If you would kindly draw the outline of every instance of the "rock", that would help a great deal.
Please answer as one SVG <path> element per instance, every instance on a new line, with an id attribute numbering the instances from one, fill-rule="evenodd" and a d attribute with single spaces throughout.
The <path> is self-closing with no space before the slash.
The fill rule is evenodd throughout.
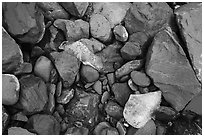
<path id="1" fill-rule="evenodd" d="M 59 75 L 56 69 L 54 68 L 53 68 L 50 73 L 50 81 L 49 79 L 50 83 L 55 84 L 57 84 L 59 76 Z"/>
<path id="2" fill-rule="evenodd" d="M 95 14 L 91 16 L 90 21 L 90 27 L 91 35 L 95 38 L 99 39 L 100 41 L 105 42 L 110 41 L 112 35 L 111 30 L 110 24 L 106 18 L 102 15 L 98 14 Z"/>
<path id="3" fill-rule="evenodd" d="M 193 65 L 194 70 L 196 73 L 197 77 L 201 82 L 202 80 L 202 12 L 202 3 L 189 3 L 184 5 L 183 5 L 179 8 L 175 10 L 176 20 L 179 27 L 180 32 L 184 41 L 186 45 Z"/>
<path id="4" fill-rule="evenodd" d="M 118 43 L 114 43 L 112 44 L 107 46 L 107 47 L 97 54 L 101 59 L 103 64 L 103 72 L 106 73 L 114 72 L 115 70 L 115 65 L 118 64 L 120 65 L 118 66 L 122 65 L 123 60 L 122 57 L 121 57 L 119 52 L 121 47 L 123 46 Z"/>
<path id="5" fill-rule="evenodd" d="M 171 104 L 173 108 L 177 110 L 178 111 L 182 110 L 191 99 L 201 91 L 201 86 L 195 75 L 195 74 L 189 63 L 188 59 L 187 59 L 185 54 L 181 47 L 178 43 L 171 30 L 167 30 L 157 33 L 157 34 L 154 38 L 153 42 L 147 54 L 146 67 L 146 73 L 153 79 L 154 83 L 154 85 L 158 87 L 163 93 L 162 95 L 164 96 L 165 100 Z"/>
<path id="6" fill-rule="evenodd" d="M 70 127 L 70 129 L 69 127 L 65 133 L 65 135 L 89 135 L 89 129 L 85 127 Z"/>
<path id="7" fill-rule="evenodd" d="M 168 121 L 173 121 L 171 120 L 175 119 L 176 116 L 178 112 L 177 113 L 174 109 L 170 108 L 172 107 L 160 106 L 161 107 L 156 110 L 158 111 L 155 111 L 155 119 L 161 121 L 167 122 Z"/>
<path id="8" fill-rule="evenodd" d="M 69 120 L 69 123 L 73 123 L 77 121 L 82 122 L 83 125 L 87 127 L 92 127 L 97 123 L 98 119 L 98 109 L 99 99 L 99 95 L 92 93 L 88 93 L 79 88 L 76 88 L 75 90 L 75 94 L 73 99 L 69 102 L 69 106 L 68 104 L 65 109 L 66 111 L 66 116 Z"/>
<path id="9" fill-rule="evenodd" d="M 61 104 L 57 104 L 56 109 L 56 110 L 59 114 L 60 115 L 62 116 L 65 112 L 64 106 Z"/>
<path id="10" fill-rule="evenodd" d="M 107 74 L 108 82 L 109 86 L 113 86 L 111 85 L 115 83 L 115 77 L 114 73 L 109 73 Z"/>
<path id="11" fill-rule="evenodd" d="M 137 94 L 139 94 L 138 88 L 137 85 L 134 84 L 132 80 L 133 79 L 129 79 L 128 81 L 128 85 L 132 91 L 133 91 Z"/>
<path id="12" fill-rule="evenodd" d="M 105 91 L 102 96 L 101 98 L 101 102 L 103 105 L 106 101 L 107 103 L 107 101 L 110 97 L 110 93 L 107 91 Z"/>
<path id="13" fill-rule="evenodd" d="M 199 93 L 199 94 L 195 96 L 185 108 L 185 110 L 189 110 L 196 113 L 200 115 L 202 115 L 202 92 Z"/>
<path id="14" fill-rule="evenodd" d="M 126 42 L 126 44 L 122 47 L 120 51 L 123 58 L 127 60 L 133 60 L 141 56 L 142 54 L 142 50 L 139 44 L 135 42 Z"/>
<path id="15" fill-rule="evenodd" d="M 10 37 L 10 36 L 2 26 L 2 72 L 5 73 L 13 72 L 18 68 L 21 66 L 19 65 L 23 63 L 23 55 L 21 49 L 20 49 L 18 44 L 15 41 L 15 40 Z"/>
<path id="16" fill-rule="evenodd" d="M 137 130 L 136 128 L 134 132 L 133 130 L 133 133 L 130 135 L 156 135 L 156 126 L 153 120 L 149 120 L 145 125 Z M 128 132 L 130 132 L 129 130 Z"/>
<path id="17" fill-rule="evenodd" d="M 93 86 L 93 88 L 100 96 L 102 93 L 102 85 L 101 80 L 100 82 L 99 80 L 95 82 Z"/>
<path id="18" fill-rule="evenodd" d="M 30 132 L 26 129 L 19 127 L 10 127 L 8 130 L 8 135 L 37 135 L 35 134 Z"/>
<path id="19" fill-rule="evenodd" d="M 6 130 L 8 124 L 10 119 L 10 117 L 7 111 L 3 105 L 2 106 L 2 132 L 3 134 L 4 130 Z"/>
<path id="20" fill-rule="evenodd" d="M 54 84 L 48 84 L 47 89 L 48 87 L 48 96 L 49 100 L 48 98 L 47 111 L 50 115 L 51 114 L 54 112 L 55 106 L 55 99 L 56 85 Z"/>
<path id="21" fill-rule="evenodd" d="M 124 106 L 126 102 L 127 102 L 131 92 L 130 88 L 129 88 L 127 83 L 114 83 L 112 86 L 112 91 L 114 94 L 116 101 L 122 106 Z"/>
<path id="22" fill-rule="evenodd" d="M 66 104 L 70 102 L 70 101 L 74 96 L 74 89 L 65 89 L 67 90 L 62 90 L 62 94 L 58 97 L 57 98 L 57 103 L 64 104 Z"/>
<path id="23" fill-rule="evenodd" d="M 148 36 L 143 32 L 136 32 L 132 34 L 129 36 L 128 42 L 133 42 L 134 44 L 134 42 L 139 44 L 142 48 L 142 49 L 146 48 L 143 46 L 146 46 L 146 42 L 148 41 Z"/>
<path id="24" fill-rule="evenodd" d="M 53 68 L 52 62 L 46 57 L 44 56 L 42 56 L 38 58 L 36 62 L 34 68 L 34 72 L 36 76 L 37 74 L 37 76 L 42 78 L 45 82 L 48 82 L 50 79 L 50 73 Z"/>
<path id="25" fill-rule="evenodd" d="M 19 97 L 20 85 L 18 80 L 16 76 L 11 74 L 2 74 L 2 103 L 5 105 L 13 105 L 18 101 Z"/>
<path id="26" fill-rule="evenodd" d="M 62 7 L 67 11 L 74 16 L 79 17 L 79 18 L 83 17 L 86 11 L 89 4 L 88 2 L 59 2 Z"/>
<path id="27" fill-rule="evenodd" d="M 166 131 L 166 128 L 163 126 L 159 125 L 158 127 L 157 125 L 156 131 L 156 135 L 165 135 Z"/>
<path id="28" fill-rule="evenodd" d="M 24 76 L 19 80 L 21 87 L 20 97 L 19 99 L 18 106 L 19 104 L 18 108 L 23 109 L 23 112 L 28 115 L 30 115 L 41 111 L 45 109 L 45 105 L 47 104 L 48 99 L 47 88 L 44 82 L 41 78 L 37 77 L 36 77 L 33 75 L 26 75 L 28 76 Z"/>
<path id="29" fill-rule="evenodd" d="M 45 53 L 43 49 L 42 48 L 38 46 L 35 46 L 32 48 L 31 55 L 30 54 L 31 58 L 37 58 L 41 56 Z"/>
<path id="30" fill-rule="evenodd" d="M 143 87 L 139 86 L 138 89 L 141 94 L 145 94 L 151 91 L 149 89 L 148 87 Z"/>
<path id="31" fill-rule="evenodd" d="M 66 40 L 70 42 L 74 42 L 81 39 L 82 38 L 89 38 L 89 23 L 84 21 L 81 19 L 76 20 L 74 21 L 62 19 L 58 19 L 54 21 L 54 26 L 59 29 L 63 31 L 66 37 Z"/>
<path id="32" fill-rule="evenodd" d="M 93 132 L 95 135 L 118 135 L 119 134 L 117 130 L 117 129 L 114 128 L 109 125 L 110 124 L 106 122 L 102 122 L 98 124 L 95 128 Z"/>
<path id="33" fill-rule="evenodd" d="M 63 19 L 69 19 L 69 15 L 70 16 L 57 2 L 37 2 L 37 5 L 42 9 L 44 16 L 50 20 Z"/>
<path id="34" fill-rule="evenodd" d="M 152 36 L 160 30 L 164 28 L 168 25 L 170 25 L 170 23 L 173 17 L 173 12 L 171 8 L 169 7 L 167 3 L 159 3 L 154 2 L 152 3 L 136 2 L 132 4 L 126 15 L 124 20 L 126 29 L 130 35 L 136 32 L 144 32 L 148 35 Z"/>
<path id="35" fill-rule="evenodd" d="M 114 28 L 115 25 L 120 24 L 123 20 L 125 16 L 127 11 L 129 8 L 131 4 L 127 2 L 97 2 L 93 3 L 94 14 L 95 13 L 100 14 L 104 16 L 110 23 L 111 28 Z"/>
<path id="36" fill-rule="evenodd" d="M 26 3 L 20 2 L 16 2 L 8 3 L 10 2 L 5 2 L 2 7 L 3 11 L 3 26 L 5 26 L 10 34 L 18 39 L 23 42 L 28 43 L 34 44 L 39 42 L 42 38 L 44 34 L 45 30 L 44 17 L 37 7 L 35 2 L 30 2 Z"/>
<path id="37" fill-rule="evenodd" d="M 40 135 L 59 135 L 60 131 L 60 125 L 58 121 L 51 115 L 41 114 L 38 114 L 34 115 L 30 117 L 28 122 L 27 125 L 29 128 L 29 130 L 31 130 L 35 132 Z"/>
<path id="38" fill-rule="evenodd" d="M 146 87 L 150 85 L 150 80 L 148 76 L 144 73 L 139 71 L 132 71 L 131 74 L 131 78 L 133 82 L 137 85 L 142 87 Z"/>
<path id="39" fill-rule="evenodd" d="M 141 68 L 143 64 L 143 60 L 133 60 L 131 61 L 130 61 L 126 63 L 121 67 L 115 71 L 115 76 L 117 79 L 129 74 L 130 73 L 134 70 L 138 70 L 141 69 Z"/>
<path id="40" fill-rule="evenodd" d="M 22 112 L 19 112 L 17 113 L 11 117 L 12 120 L 23 121 L 23 122 L 27 122 L 28 120 L 27 116 Z"/>
<path id="41" fill-rule="evenodd" d="M 61 96 L 62 90 L 62 82 L 60 80 L 57 84 L 56 91 L 56 95 L 55 93 L 56 97 L 57 97 Z"/>
<path id="42" fill-rule="evenodd" d="M 115 25 L 113 32 L 115 36 L 116 40 L 123 42 L 127 41 L 128 37 L 128 34 L 125 27 L 121 25 L 117 25 L 116 27 Z"/>
<path id="43" fill-rule="evenodd" d="M 161 100 L 161 91 L 156 91 L 158 92 L 152 92 L 144 94 L 131 94 L 130 97 L 125 105 L 123 113 L 123 115 L 125 119 L 129 124 L 135 128 L 141 128 L 150 120 L 152 116 L 151 116 L 154 111 L 159 107 Z"/>
<path id="44" fill-rule="evenodd" d="M 63 86 L 65 87 L 69 87 L 74 83 L 75 79 L 76 76 L 79 70 L 80 63 L 76 57 L 70 54 L 69 54 L 65 51 L 61 52 L 52 52 L 51 55 L 53 57 L 55 66 L 57 70 L 58 71 L 60 76 L 63 80 Z"/>
<path id="45" fill-rule="evenodd" d="M 105 48 L 105 45 L 97 40 L 93 38 L 89 39 L 83 39 L 85 38 L 78 40 L 85 45 L 86 45 L 88 49 L 94 53 L 98 52 Z"/>
<path id="46" fill-rule="evenodd" d="M 103 64 L 100 57 L 96 55 L 91 51 L 90 50 L 86 45 L 79 41 L 75 42 L 71 44 L 70 45 L 68 41 L 63 42 L 60 46 L 60 49 L 62 49 L 70 53 L 71 53 L 79 60 L 85 65 L 87 65 L 91 66 L 99 71 L 103 68 Z"/>
<path id="47" fill-rule="evenodd" d="M 119 119 L 123 117 L 123 108 L 117 104 L 117 103 L 112 101 L 108 101 L 108 102 L 105 106 L 105 110 L 108 115 L 114 118 Z"/>
<path id="48" fill-rule="evenodd" d="M 93 68 L 93 67 L 86 65 L 82 65 L 80 73 L 82 78 L 88 83 L 94 82 L 98 80 L 99 76 L 99 75 L 98 71 Z"/>
<path id="49" fill-rule="evenodd" d="M 25 62 L 23 63 L 18 67 L 14 73 L 14 75 L 19 75 L 28 74 L 32 72 L 33 68 L 32 64 L 30 63 Z"/>
<path id="50" fill-rule="evenodd" d="M 118 121 L 116 125 L 116 127 L 120 135 L 126 135 L 126 129 L 124 125 L 119 121 Z"/>
<path id="51" fill-rule="evenodd" d="M 56 120 L 60 123 L 62 123 L 63 119 L 62 118 L 58 112 L 59 111 L 56 111 L 52 114 Z"/>

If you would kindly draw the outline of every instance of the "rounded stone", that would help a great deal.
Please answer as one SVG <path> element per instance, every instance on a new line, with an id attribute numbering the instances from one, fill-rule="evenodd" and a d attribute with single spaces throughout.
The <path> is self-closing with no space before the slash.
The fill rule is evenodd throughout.
<path id="1" fill-rule="evenodd" d="M 128 33 L 125 27 L 121 25 L 117 25 L 116 27 L 115 25 L 113 32 L 115 36 L 116 40 L 123 42 L 127 41 L 128 37 Z"/>
<path id="2" fill-rule="evenodd" d="M 38 58 L 35 64 L 34 71 L 35 74 L 40 77 L 46 82 L 48 82 L 50 78 L 50 73 L 53 68 L 52 62 L 46 57 L 44 56 L 42 56 Z"/>
<path id="3" fill-rule="evenodd" d="M 98 14 L 95 14 L 91 16 L 90 21 L 90 26 L 91 34 L 93 37 L 98 39 L 104 42 L 109 41 L 111 37 L 111 29 L 110 24 L 106 18 L 102 15 Z"/>
<path id="4" fill-rule="evenodd" d="M 144 73 L 139 71 L 132 71 L 131 74 L 131 78 L 134 83 L 139 86 L 146 87 L 150 85 L 150 80 L 148 76 Z"/>
<path id="5" fill-rule="evenodd" d="M 16 78 L 17 77 L 11 74 L 2 74 L 2 103 L 5 105 L 12 105 L 16 103 L 17 102 L 19 98 L 19 94 L 20 86 L 18 79 Z"/>
<path id="6" fill-rule="evenodd" d="M 89 83 L 97 81 L 99 78 L 99 74 L 97 70 L 90 66 L 86 65 L 82 65 L 81 71 L 81 75 L 84 80 Z"/>
<path id="7" fill-rule="evenodd" d="M 93 88 L 97 93 L 101 95 L 102 93 L 102 85 L 101 80 L 100 82 L 99 80 L 95 82 L 93 86 Z"/>

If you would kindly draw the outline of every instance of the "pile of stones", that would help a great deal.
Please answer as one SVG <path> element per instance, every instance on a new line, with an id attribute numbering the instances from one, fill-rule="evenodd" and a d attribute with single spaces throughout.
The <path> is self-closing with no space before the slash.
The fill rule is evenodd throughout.
<path id="1" fill-rule="evenodd" d="M 155 3 L 103 2 L 9 2 L 2 2 L 2 123 L 2 133 L 10 135 L 90 135 L 143 135 L 202 134 L 202 54 L 202 3 Z"/>

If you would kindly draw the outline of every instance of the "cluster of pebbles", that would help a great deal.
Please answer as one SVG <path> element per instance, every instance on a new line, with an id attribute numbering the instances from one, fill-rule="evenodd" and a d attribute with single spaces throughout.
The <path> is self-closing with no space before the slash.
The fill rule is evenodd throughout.
<path id="1" fill-rule="evenodd" d="M 2 2 L 2 9 L 2 98 L 2 133 L 10 135 L 65 135 L 69 134 L 76 135 L 144 135 L 187 134 L 202 134 L 202 91 L 201 87 L 202 77 L 202 3 L 156 3 L 131 3 L 125 2 L 121 3 L 95 2 Z"/>

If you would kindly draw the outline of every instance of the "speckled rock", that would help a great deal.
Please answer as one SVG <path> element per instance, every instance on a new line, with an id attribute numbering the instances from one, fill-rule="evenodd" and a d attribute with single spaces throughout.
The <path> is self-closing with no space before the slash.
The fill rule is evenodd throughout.
<path id="1" fill-rule="evenodd" d="M 108 115 L 114 118 L 119 119 L 123 117 L 123 108 L 117 104 L 117 103 L 112 101 L 108 101 L 108 102 L 105 106 L 105 110 Z"/>

